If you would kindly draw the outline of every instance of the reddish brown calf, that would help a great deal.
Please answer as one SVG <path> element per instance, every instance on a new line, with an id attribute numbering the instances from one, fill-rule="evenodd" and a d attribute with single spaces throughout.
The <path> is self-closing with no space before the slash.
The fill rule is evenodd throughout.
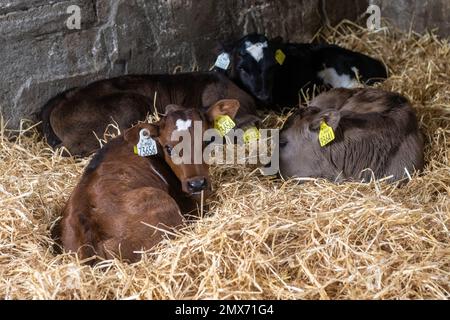
<path id="1" fill-rule="evenodd" d="M 168 106 L 166 115 L 157 123 L 152 124 L 142 123 L 127 130 L 123 135 L 112 140 L 99 150 L 89 164 L 64 209 L 63 216 L 59 229 L 59 237 L 64 248 L 68 251 L 77 252 L 80 258 L 84 259 L 95 255 L 107 259 L 116 256 L 131 262 L 137 261 L 141 256 L 137 251 L 150 249 L 163 238 L 165 231 L 180 227 L 185 215 L 196 215 L 201 191 L 207 199 L 211 188 L 208 165 L 203 162 L 199 164 L 175 164 L 171 155 L 173 148 L 179 141 L 171 141 L 173 131 L 188 130 L 193 138 L 193 121 L 201 121 L 203 132 L 213 126 L 214 119 L 219 115 L 227 115 L 234 119 L 239 108 L 239 102 L 235 100 L 220 100 L 204 113 L 197 109 L 186 109 L 175 105 Z M 141 146 L 142 139 L 155 142 L 157 153 L 146 157 L 135 154 L 136 146 Z"/>

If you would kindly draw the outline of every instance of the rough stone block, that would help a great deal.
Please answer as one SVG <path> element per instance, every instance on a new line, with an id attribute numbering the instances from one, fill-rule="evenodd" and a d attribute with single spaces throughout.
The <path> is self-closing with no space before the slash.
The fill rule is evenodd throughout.
<path id="1" fill-rule="evenodd" d="M 81 29 L 87 29 L 96 23 L 96 13 L 92 2 L 88 0 L 78 0 L 74 1 L 62 1 L 52 4 L 43 4 L 32 7 L 27 7 L 22 10 L 6 13 L 0 16 L 0 39 L 23 38 L 30 38 L 45 34 L 61 32 L 66 33 L 72 31 L 67 28 L 66 21 L 71 16 L 67 12 L 67 8 L 71 5 L 78 5 L 81 10 Z"/>
<path id="2" fill-rule="evenodd" d="M 400 0 L 396 1 L 380 0 L 371 0 L 371 3 L 379 5 L 381 9 L 381 17 L 386 19 L 392 23 L 395 26 L 406 32 L 412 30 L 421 33 L 427 30 L 437 29 L 437 33 L 442 37 L 450 37 L 450 1 L 446 0 Z"/>
<path id="3" fill-rule="evenodd" d="M 76 77 L 94 74 L 99 76 L 109 74 L 110 66 L 102 35 L 97 28 L 77 33 L 63 34 L 58 33 L 48 37 L 37 37 L 31 41 L 27 40 L 6 42 L 0 49 L 0 54 L 3 58 L 1 69 L 1 74 L 7 85 L 0 87 L 0 107 L 5 118 L 10 120 L 10 126 L 16 127 L 21 117 L 28 117 L 39 109 L 52 96 L 40 93 L 34 96 L 29 94 L 37 84 L 46 83 L 52 84 L 56 80 L 70 79 Z M 60 86 L 56 88 L 50 88 L 46 92 L 54 94 L 66 88 L 66 86 Z"/>

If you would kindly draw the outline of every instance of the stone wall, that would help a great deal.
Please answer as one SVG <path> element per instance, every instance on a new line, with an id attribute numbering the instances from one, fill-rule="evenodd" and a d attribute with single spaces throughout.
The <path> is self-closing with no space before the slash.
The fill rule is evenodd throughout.
<path id="1" fill-rule="evenodd" d="M 387 20 L 395 26 L 400 29 L 408 32 L 410 29 L 419 33 L 422 33 L 428 30 L 437 29 L 437 34 L 443 37 L 450 37 L 450 0 L 397 0 L 393 1 L 389 0 L 370 0 L 371 4 L 376 4 L 380 6 L 381 12 L 381 17 Z"/>
<path id="2" fill-rule="evenodd" d="M 280 35 L 290 41 L 309 41 L 319 28 L 327 22 L 334 24 L 345 18 L 355 20 L 365 11 L 369 0 L 128 0 L 0 0 L 0 110 L 11 127 L 17 127 L 21 118 L 35 119 L 33 114 L 38 111 L 47 100 L 63 90 L 99 79 L 132 73 L 172 72 L 178 66 L 185 71 L 194 69 L 207 70 L 214 61 L 213 50 L 219 40 L 235 39 L 247 33 L 256 31 L 272 36 Z M 70 15 L 66 11 L 70 5 L 78 5 L 81 9 L 81 30 L 69 30 L 65 24 Z M 391 9 L 386 0 L 380 0 L 384 8 L 393 15 L 402 8 L 400 4 Z"/>

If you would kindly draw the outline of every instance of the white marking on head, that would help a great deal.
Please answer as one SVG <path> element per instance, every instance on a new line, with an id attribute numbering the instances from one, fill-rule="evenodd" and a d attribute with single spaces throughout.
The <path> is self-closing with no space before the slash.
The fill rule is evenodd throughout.
<path id="1" fill-rule="evenodd" d="M 188 130 L 191 126 L 192 121 L 189 119 L 190 120 L 185 120 L 179 119 L 176 121 L 177 131 L 184 131 Z"/>
<path id="2" fill-rule="evenodd" d="M 258 63 L 263 57 L 264 55 L 263 49 L 268 47 L 267 41 L 263 42 L 251 43 L 250 41 L 247 41 L 245 42 L 246 50 Z"/>
<path id="3" fill-rule="evenodd" d="M 321 78 L 324 83 L 329 85 L 335 88 L 357 88 L 363 86 L 358 81 L 349 75 L 345 74 L 339 75 L 334 68 L 326 68 L 321 71 L 317 74 L 319 78 Z M 351 69 L 355 72 L 353 69 L 354 67 Z"/>

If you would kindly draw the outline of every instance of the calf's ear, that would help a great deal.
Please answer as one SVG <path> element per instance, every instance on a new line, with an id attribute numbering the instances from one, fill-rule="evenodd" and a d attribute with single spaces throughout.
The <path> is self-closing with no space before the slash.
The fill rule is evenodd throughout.
<path id="1" fill-rule="evenodd" d="M 209 122 L 213 123 L 216 118 L 221 115 L 227 115 L 231 118 L 234 119 L 240 106 L 240 104 L 238 100 L 232 99 L 224 99 L 218 101 L 211 106 L 206 112 L 206 116 Z"/>
<path id="2" fill-rule="evenodd" d="M 332 127 L 333 131 L 337 131 L 336 130 L 339 124 L 341 117 L 340 113 L 338 110 L 330 109 L 329 110 L 325 110 L 316 114 L 311 122 L 308 128 L 312 131 L 319 131 L 320 127 L 320 124 L 324 121 L 328 126 Z"/>
<path id="3" fill-rule="evenodd" d="M 227 52 L 225 53 L 230 53 L 232 50 L 232 44 L 230 43 L 221 42 L 217 42 L 215 46 L 212 50 L 212 53 L 217 56 L 222 53 Z"/>
<path id="4" fill-rule="evenodd" d="M 124 132 L 124 137 L 125 141 L 127 141 L 131 143 L 136 144 L 139 142 L 141 129 L 142 130 L 146 130 L 145 134 L 149 134 L 152 138 L 155 138 L 159 136 L 159 124 L 157 123 L 150 124 L 148 123 L 140 123 L 128 129 Z"/>

